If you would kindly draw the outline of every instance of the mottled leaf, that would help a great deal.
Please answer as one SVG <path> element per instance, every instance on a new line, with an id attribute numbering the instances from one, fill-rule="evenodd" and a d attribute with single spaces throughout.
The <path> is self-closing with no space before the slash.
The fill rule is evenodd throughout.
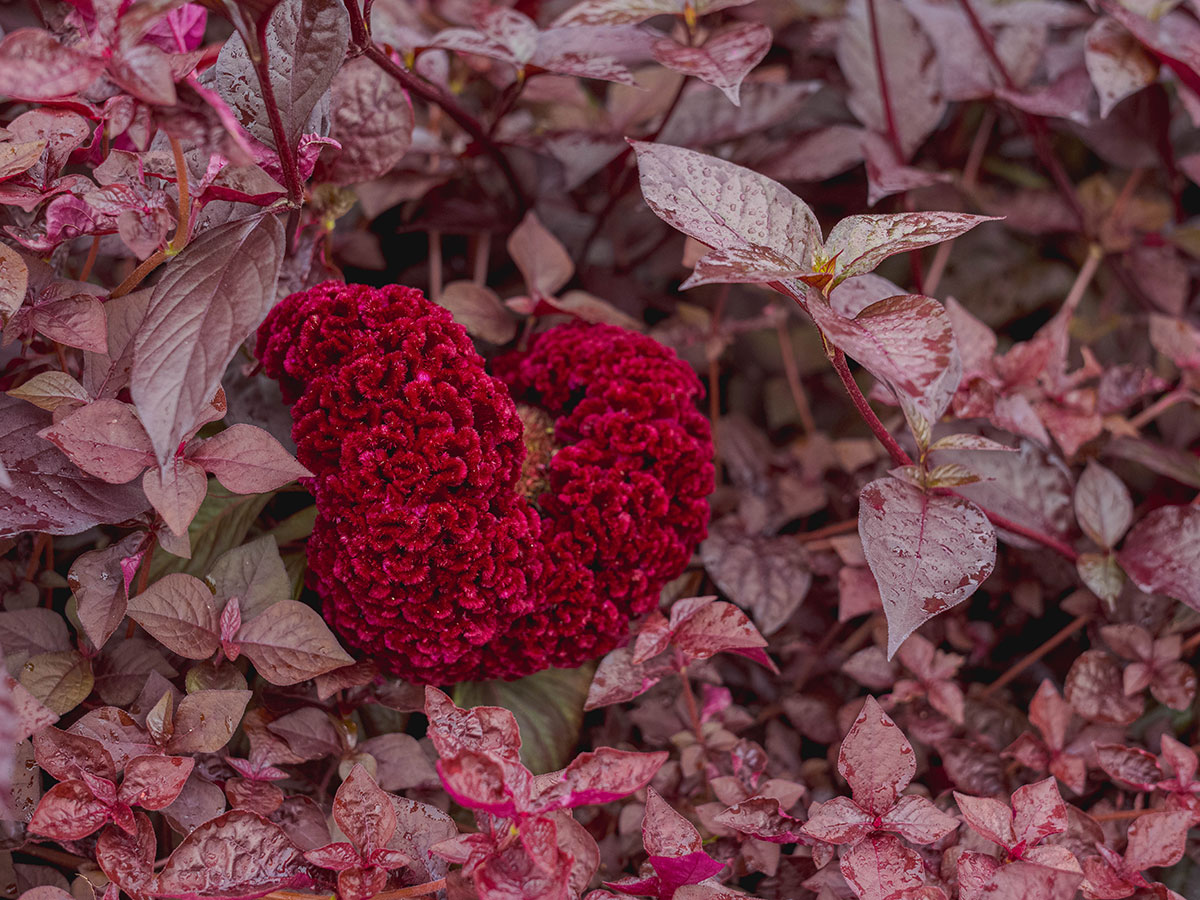
<path id="1" fill-rule="evenodd" d="M 129 599 L 126 613 L 153 637 L 173 652 L 191 659 L 204 659 L 213 655 L 220 645 L 219 608 L 211 590 L 200 580 L 182 573 L 173 573 L 163 577 Z"/>
<path id="2" fill-rule="evenodd" d="M 772 37 L 770 29 L 761 24 L 741 24 L 713 34 L 699 47 L 686 46 L 671 39 L 658 39 L 652 46 L 653 57 L 663 65 L 684 74 L 693 76 L 719 89 L 736 105 L 740 105 L 740 83 L 765 56 L 771 45 Z"/>
<path id="3" fill-rule="evenodd" d="M 1165 506 L 1151 512 L 1139 521 L 1129 534 L 1118 556 L 1122 568 L 1141 589 L 1148 592 L 1162 593 L 1182 601 L 1200 611 L 1200 508 L 1193 506 Z"/>
<path id="4" fill-rule="evenodd" d="M 353 662 L 352 658 L 342 649 L 320 616 L 308 606 L 293 600 L 281 600 L 244 624 L 237 636 L 241 651 L 253 662 L 259 674 L 272 683 L 283 685 L 293 684 Z"/>

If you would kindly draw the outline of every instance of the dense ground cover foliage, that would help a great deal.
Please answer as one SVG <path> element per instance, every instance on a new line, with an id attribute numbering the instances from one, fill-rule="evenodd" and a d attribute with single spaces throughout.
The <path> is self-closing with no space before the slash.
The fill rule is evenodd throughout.
<path id="1" fill-rule="evenodd" d="M 1045 900 L 1200 897 L 1196 650 L 1200 647 L 1200 417 L 1196 413 L 1200 344 L 1193 280 L 1200 255 L 1200 8 L 1171 0 L 519 0 L 511 5 L 455 0 L 45 0 L 0 6 L 0 888 L 24 900 L 199 898 L 718 900 Z"/>

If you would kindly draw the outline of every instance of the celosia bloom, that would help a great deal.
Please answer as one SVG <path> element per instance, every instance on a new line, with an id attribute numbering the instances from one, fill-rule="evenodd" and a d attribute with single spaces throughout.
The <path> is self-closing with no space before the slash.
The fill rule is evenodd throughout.
<path id="1" fill-rule="evenodd" d="M 398 676 L 420 683 L 519 677 L 552 666 L 575 666 L 611 650 L 625 637 L 629 621 L 655 607 L 663 584 L 681 572 L 705 532 L 714 473 L 709 422 L 694 406 L 703 389 L 690 368 L 652 339 L 611 326 L 572 324 L 538 335 L 527 352 L 502 357 L 490 376 L 463 328 L 416 290 L 392 285 L 382 289 L 328 282 L 282 300 L 258 330 L 258 355 L 292 406 L 298 457 L 311 471 L 318 514 L 308 547 L 309 583 L 324 600 L 324 614 L 346 641 Z"/>

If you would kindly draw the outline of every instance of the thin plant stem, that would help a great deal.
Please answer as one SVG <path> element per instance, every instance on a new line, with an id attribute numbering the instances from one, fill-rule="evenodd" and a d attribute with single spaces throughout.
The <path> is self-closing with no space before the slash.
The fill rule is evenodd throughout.
<path id="1" fill-rule="evenodd" d="M 831 359 L 833 366 L 861 417 L 888 453 L 897 466 L 913 465 L 913 461 L 887 429 L 872 408 L 851 374 L 845 354 L 840 348 L 835 348 Z"/>
<path id="2" fill-rule="evenodd" d="M 116 299 L 129 293 L 133 290 L 162 262 L 166 259 L 166 248 L 160 248 L 135 268 L 110 294 L 110 299 Z"/>
<path id="3" fill-rule="evenodd" d="M 1140 818 L 1142 816 L 1159 810 L 1151 808 L 1127 810 L 1115 811 L 1111 813 L 1091 814 L 1091 818 L 1097 822 L 1104 822 L 1128 820 Z"/>
<path id="4" fill-rule="evenodd" d="M 876 0 L 867 0 L 868 20 L 877 79 L 879 83 L 880 100 L 884 112 L 889 140 L 898 159 L 904 162 L 904 153 L 891 101 L 879 32 Z"/>
<path id="5" fill-rule="evenodd" d="M 79 275 L 78 281 L 87 281 L 91 274 L 98 255 L 100 240 L 98 236 L 93 236 L 88 254 Z"/>
<path id="6" fill-rule="evenodd" d="M 491 245 L 491 233 L 486 231 L 479 235 L 474 251 L 472 280 L 476 285 L 485 286 L 487 278 Z"/>
<path id="7" fill-rule="evenodd" d="M 986 148 L 996 121 L 996 113 L 989 107 L 985 112 L 974 137 L 962 175 L 962 185 L 965 192 L 971 193 L 975 186 Z M 938 245 L 925 282 L 925 293 L 931 297 L 936 293 L 956 240 L 948 240 Z"/>
<path id="8" fill-rule="evenodd" d="M 1152 404 L 1129 420 L 1130 426 L 1139 431 L 1148 425 L 1169 408 L 1181 402 L 1197 402 L 1197 396 L 1189 390 L 1177 388 L 1160 397 Z"/>
<path id="9" fill-rule="evenodd" d="M 1019 524 L 988 510 L 982 509 L 985 515 L 993 525 L 1041 544 L 1046 547 L 1055 551 L 1072 563 L 1076 562 L 1078 558 L 1077 551 L 1064 542 L 1051 536 Z"/>
<path id="10" fill-rule="evenodd" d="M 1027 668 L 1067 640 L 1091 621 L 1091 615 L 1080 615 L 1051 638 L 1036 648 L 1012 666 L 995 681 L 983 689 L 981 696 L 986 698 L 991 696 L 1014 680 Z"/>
<path id="11" fill-rule="evenodd" d="M 289 201 L 294 209 L 298 209 L 303 203 L 303 187 L 294 148 L 290 142 L 283 124 L 271 81 L 269 66 L 270 59 L 266 28 L 256 28 L 258 44 L 258 58 L 252 62 L 259 81 L 266 112 L 288 192 Z"/>
<path id="12" fill-rule="evenodd" d="M 796 535 L 800 543 L 810 543 L 832 537 L 855 532 L 858 528 L 858 519 L 854 518 L 833 523 L 810 532 Z"/>
<path id="13" fill-rule="evenodd" d="M 178 218 L 176 232 L 169 246 L 173 253 L 179 253 L 186 244 L 190 231 L 190 197 L 187 165 L 182 147 L 177 139 L 173 135 L 168 135 L 173 154 L 177 177 L 178 203 Z"/>
<path id="14" fill-rule="evenodd" d="M 422 884 L 379 893 L 373 896 L 372 900 L 404 900 L 404 898 L 421 897 L 433 894 L 445 888 L 447 881 L 445 877 L 434 881 Z"/>
<path id="15" fill-rule="evenodd" d="M 689 679 L 686 664 L 679 664 L 678 671 L 685 703 L 688 713 L 692 730 L 698 743 L 703 746 L 704 742 L 701 719 L 698 704 Z"/>
<path id="16" fill-rule="evenodd" d="M 435 303 L 439 302 L 442 291 L 443 262 L 442 257 L 441 232 L 432 228 L 428 233 L 429 251 L 430 285 L 430 298 Z"/>
<path id="17" fill-rule="evenodd" d="M 810 436 L 816 434 L 817 430 L 811 407 L 801 381 L 794 349 L 785 320 L 781 318 L 776 327 L 787 382 L 803 428 L 806 434 Z"/>
<path id="18" fill-rule="evenodd" d="M 1181 644 L 1181 656 L 1185 656 L 1200 646 L 1200 631 Z"/>

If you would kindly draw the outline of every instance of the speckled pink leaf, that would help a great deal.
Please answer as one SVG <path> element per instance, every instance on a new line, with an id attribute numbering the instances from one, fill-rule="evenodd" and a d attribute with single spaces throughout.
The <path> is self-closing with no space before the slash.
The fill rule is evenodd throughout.
<path id="1" fill-rule="evenodd" d="M 1001 866 L 989 855 L 967 852 L 960 859 L 959 878 L 960 900 L 1073 900 L 1082 878 L 1080 874 L 1017 860 Z"/>
<path id="2" fill-rule="evenodd" d="M 732 806 L 716 816 L 714 820 L 721 825 L 760 840 L 776 843 L 799 843 L 802 823 L 784 812 L 781 803 L 773 797 L 763 796 L 750 798 Z"/>
<path id="3" fill-rule="evenodd" d="M 919 295 L 898 295 L 869 305 L 852 318 L 840 315 L 829 306 L 818 302 L 810 304 L 810 313 L 829 341 L 860 363 L 895 392 L 903 405 L 930 423 L 937 421 L 949 406 L 962 376 L 962 364 L 958 353 L 950 320 L 944 308 L 935 300 Z"/>
<path id="4" fill-rule="evenodd" d="M 201 825 L 188 835 L 172 853 L 160 874 L 155 892 L 186 900 L 258 896 L 299 881 L 303 859 L 301 852 L 278 826 L 256 814 L 245 810 L 234 810 Z"/>
<path id="5" fill-rule="evenodd" d="M 631 700 L 648 690 L 672 670 L 667 667 L 633 662 L 633 647 L 627 646 L 612 651 L 600 661 L 590 685 L 584 709 L 589 710 Z"/>
<path id="6" fill-rule="evenodd" d="M 612 25 L 637 23 L 661 14 L 685 15 L 686 0 L 584 0 L 569 8 L 554 21 L 555 28 L 570 25 Z M 751 0 L 701 0 L 690 4 L 696 15 L 703 15 L 731 7 L 744 5 Z"/>
<path id="7" fill-rule="evenodd" d="M 356 764 L 338 789 L 333 806 L 333 816 L 343 833 L 347 835 L 365 857 L 386 846 L 396 829 L 397 821 L 388 796 L 360 764 Z"/>
<path id="8" fill-rule="evenodd" d="M 854 800 L 843 796 L 830 799 L 814 809 L 810 810 L 809 818 L 803 825 L 803 832 L 813 838 L 832 844 L 857 844 L 874 830 L 875 816 L 863 810 Z"/>
<path id="9" fill-rule="evenodd" d="M 871 837 L 856 846 L 843 856 L 840 865 L 841 872 L 859 900 L 888 900 L 902 891 L 920 887 L 924 880 L 924 867 L 918 854 L 903 845 L 899 839 L 891 835 L 881 834 Z"/>
<path id="10" fill-rule="evenodd" d="M 720 600 L 705 605 L 676 628 L 671 642 L 690 659 L 705 659 L 721 652 L 734 652 L 752 659 L 774 671 L 778 671 L 764 650 L 768 642 L 759 632 L 745 613 L 735 605 Z"/>
<path id="11" fill-rule="evenodd" d="M 1067 809 L 1054 778 L 1047 779 L 1020 787 L 1012 794 L 1013 826 L 1017 840 L 1030 847 L 1051 835 L 1065 833 L 1069 826 Z"/>
<path id="12" fill-rule="evenodd" d="M 561 780 L 538 798 L 538 805 L 544 810 L 607 803 L 625 796 L 646 786 L 667 759 L 666 752 L 640 753 L 602 747 L 594 751 L 580 754 L 563 770 Z"/>
<path id="13" fill-rule="evenodd" d="M 1148 813 L 1135 819 L 1129 826 L 1125 862 L 1132 869 L 1139 871 L 1155 867 L 1172 866 L 1180 861 L 1184 853 L 1188 831 L 1193 819 L 1192 813 L 1182 810 L 1177 811 Z"/>
<path id="14" fill-rule="evenodd" d="M 433 687 L 426 687 L 425 714 L 429 721 L 428 735 L 440 756 L 451 756 L 462 750 L 491 754 L 514 760 L 518 759 L 521 740 L 516 718 L 509 710 L 498 707 L 482 706 L 462 710 L 443 692 Z"/>
<path id="15" fill-rule="evenodd" d="M 1076 516 L 1082 529 L 1094 542 L 1107 549 L 1116 545 L 1130 525 L 1133 515 L 1133 502 L 1127 487 L 1115 474 L 1095 461 L 1089 461 L 1075 488 L 1074 503 Z"/>
<path id="16" fill-rule="evenodd" d="M 110 826 L 101 833 L 96 846 L 96 860 L 101 869 L 114 883 L 131 896 L 144 894 L 150 886 L 154 876 L 153 868 L 156 856 L 157 844 L 154 827 L 147 814 L 135 811 L 136 834 L 131 835 L 118 828 Z"/>
<path id="17" fill-rule="evenodd" d="M 949 212 L 923 211 L 919 212 L 875 215 L 853 215 L 840 220 L 831 230 L 824 244 L 823 257 L 834 262 L 835 280 L 839 282 L 849 277 L 870 272 L 890 256 L 950 240 L 995 217 Z"/>
<path id="18" fill-rule="evenodd" d="M 30 831 L 57 841 L 78 840 L 90 835 L 102 826 L 109 818 L 109 805 L 96 797 L 83 781 L 72 780 L 56 784 L 43 795 L 28 825 Z"/>
<path id="19" fill-rule="evenodd" d="M 1099 98 L 1101 117 L 1106 117 L 1121 100 L 1154 82 L 1157 78 L 1159 66 L 1152 56 L 1146 52 L 1134 36 L 1112 18 L 1101 17 L 1088 29 L 1085 47 L 1085 62 L 1088 74 Z"/>
<path id="20" fill-rule="evenodd" d="M 977 506 L 960 497 L 928 494 L 894 478 L 882 478 L 867 485 L 860 493 L 859 531 L 869 566 L 878 584 L 888 622 L 888 652 L 892 656 L 905 639 L 925 621 L 967 599 L 991 572 L 995 561 L 995 531 Z"/>
<path id="21" fill-rule="evenodd" d="M 1121 668 L 1113 658 L 1102 650 L 1087 650 L 1076 659 L 1069 669 L 1064 688 L 1065 699 L 1081 717 L 1097 723 L 1128 725 L 1141 716 L 1144 706 L 1142 695 L 1128 696 L 1124 694 Z"/>
<path id="22" fill-rule="evenodd" d="M 689 820 L 676 811 L 652 788 L 648 788 L 642 829 L 644 846 L 651 856 L 668 857 L 681 857 L 702 851 L 702 841 L 699 833 Z"/>
<path id="23" fill-rule="evenodd" d="M 882 818 L 882 829 L 896 833 L 912 843 L 925 844 L 933 843 L 956 829 L 959 823 L 956 818 L 939 809 L 927 798 L 917 795 L 906 795 L 899 797 L 895 805 Z"/>
<path id="24" fill-rule="evenodd" d="M 649 207 L 667 223 L 716 250 L 769 251 L 762 254 L 759 274 L 777 269 L 786 261 L 778 277 L 785 277 L 808 266 L 814 249 L 821 247 L 821 230 L 811 209 L 784 186 L 749 169 L 684 148 L 645 142 L 632 142 L 637 155 L 642 192 Z"/>
<path id="25" fill-rule="evenodd" d="M 1152 511 L 1138 522 L 1129 534 L 1118 556 L 1121 566 L 1133 581 L 1144 591 L 1165 594 L 1181 601 L 1200 611 L 1200 506 L 1166 506 Z"/>
<path id="26" fill-rule="evenodd" d="M 148 755 L 134 758 L 127 763 L 118 795 L 121 802 L 151 810 L 161 809 L 174 801 L 179 794 L 192 771 L 195 761 L 190 757 Z"/>
<path id="27" fill-rule="evenodd" d="M 657 40 L 652 46 L 653 57 L 661 64 L 684 74 L 693 76 L 720 89 L 734 105 L 740 105 L 739 89 L 742 81 L 765 56 L 771 45 L 772 35 L 769 28 L 760 24 L 739 24 L 710 36 L 701 47 L 686 46 L 668 38 Z"/>
<path id="28" fill-rule="evenodd" d="M 850 786 L 855 801 L 864 811 L 877 816 L 883 816 L 894 806 L 899 795 L 911 781 L 916 771 L 916 761 L 912 746 L 899 728 L 872 697 L 868 696 L 861 711 L 842 743 L 838 761 L 838 770 Z"/>
<path id="29" fill-rule="evenodd" d="M 88 88 L 105 68 L 105 60 L 62 45 L 47 31 L 40 28 L 21 28 L 8 33 L 0 44 L 0 93 L 14 99 L 27 100 L 45 100 L 68 96 Z"/>

